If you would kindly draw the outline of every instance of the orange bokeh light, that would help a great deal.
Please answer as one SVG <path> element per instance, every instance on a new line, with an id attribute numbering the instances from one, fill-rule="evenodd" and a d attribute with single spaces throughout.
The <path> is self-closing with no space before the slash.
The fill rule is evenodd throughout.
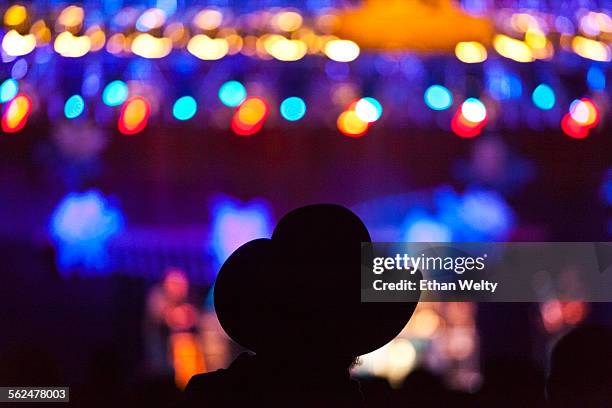
<path id="1" fill-rule="evenodd" d="M 12 133 L 17 132 L 24 127 L 31 112 L 32 108 L 32 103 L 29 97 L 23 94 L 19 94 L 7 104 L 2 119 L 1 124 L 3 132 Z"/>
<path id="2" fill-rule="evenodd" d="M 135 96 L 135 97 L 128 99 L 122 108 L 118 123 L 118 128 L 121 133 L 125 135 L 132 135 L 140 132 L 146 127 L 150 112 L 150 106 L 147 100 L 141 96 Z"/>

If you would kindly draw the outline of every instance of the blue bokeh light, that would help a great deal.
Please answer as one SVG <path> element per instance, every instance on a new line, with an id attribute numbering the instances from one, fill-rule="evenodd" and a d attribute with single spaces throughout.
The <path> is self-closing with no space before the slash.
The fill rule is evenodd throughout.
<path id="1" fill-rule="evenodd" d="M 27 61 L 23 58 L 19 58 L 14 64 L 11 70 L 11 77 L 17 80 L 24 78 L 28 71 L 28 65 Z"/>
<path id="2" fill-rule="evenodd" d="M 66 273 L 76 268 L 82 267 L 90 271 L 104 272 L 108 265 L 108 258 L 106 250 L 106 245 L 111 238 L 122 231 L 124 227 L 124 218 L 120 210 L 112 205 L 109 200 L 96 190 L 91 190 L 81 193 L 69 193 L 57 206 L 51 216 L 49 227 L 49 232 L 57 251 L 57 261 L 60 272 Z"/>
<path id="3" fill-rule="evenodd" d="M 128 96 L 128 87 L 126 83 L 120 80 L 116 80 L 111 82 L 104 88 L 102 96 L 103 102 L 108 106 L 116 106 L 120 105 L 126 101 Z"/>
<path id="4" fill-rule="evenodd" d="M 4 81 L 0 86 L 0 103 L 4 103 L 9 101 L 13 99 L 17 94 L 19 90 L 19 86 L 17 80 L 10 78 Z"/>
<path id="5" fill-rule="evenodd" d="M 441 85 L 433 85 L 426 89 L 424 94 L 424 98 L 426 105 L 430 108 L 434 110 L 445 110 L 449 108 L 453 103 L 453 99 L 452 94 L 449 89 Z"/>
<path id="6" fill-rule="evenodd" d="M 288 97 L 281 102 L 280 108 L 280 112 L 284 119 L 291 121 L 296 121 L 304 117 L 306 110 L 306 105 L 303 99 L 296 97 Z"/>
<path id="7" fill-rule="evenodd" d="M 516 74 L 500 69 L 492 69 L 487 76 L 487 87 L 492 97 L 498 100 L 511 100 L 520 98 L 522 95 L 523 88 L 521 79 Z"/>
<path id="8" fill-rule="evenodd" d="M 197 111 L 197 103 L 195 99 L 191 96 L 183 96 L 176 100 L 173 106 L 173 116 L 177 119 L 183 121 L 191 119 L 195 115 Z"/>
<path id="9" fill-rule="evenodd" d="M 213 201 L 211 207 L 212 220 L 210 233 L 212 250 L 220 266 L 231 254 L 235 250 L 242 245 L 251 240 L 259 238 L 270 238 L 272 231 L 272 219 L 270 207 L 265 201 L 256 199 L 247 203 L 243 203 L 230 197 L 224 196 L 218 196 Z"/>
<path id="10" fill-rule="evenodd" d="M 543 110 L 549 110 L 553 108 L 556 102 L 556 98 L 553 89 L 549 86 L 545 84 L 539 84 L 534 90 L 532 94 L 532 100 L 536 107 Z"/>
<path id="11" fill-rule="evenodd" d="M 243 84 L 237 81 L 232 80 L 224 83 L 219 89 L 218 96 L 221 101 L 225 106 L 232 107 L 236 107 L 240 105 L 247 97 L 247 93 L 246 89 Z"/>
<path id="12" fill-rule="evenodd" d="M 64 115 L 69 119 L 73 119 L 79 116 L 84 112 L 85 108 L 85 101 L 80 95 L 76 94 L 69 97 L 65 103 L 64 108 Z"/>
<path id="13" fill-rule="evenodd" d="M 597 91 L 601 91 L 605 90 L 606 84 L 606 78 L 605 73 L 599 65 L 594 64 L 589 67 L 587 74 L 587 82 L 590 89 Z"/>

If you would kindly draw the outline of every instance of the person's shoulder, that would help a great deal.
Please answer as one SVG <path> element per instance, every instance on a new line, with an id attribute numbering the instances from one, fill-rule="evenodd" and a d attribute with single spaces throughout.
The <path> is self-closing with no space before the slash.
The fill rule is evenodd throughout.
<path id="1" fill-rule="evenodd" d="M 227 369 L 220 369 L 213 372 L 204 373 L 195 375 L 190 379 L 185 389 L 185 393 L 201 393 L 209 389 L 218 389 L 219 385 L 225 382 L 227 378 Z"/>

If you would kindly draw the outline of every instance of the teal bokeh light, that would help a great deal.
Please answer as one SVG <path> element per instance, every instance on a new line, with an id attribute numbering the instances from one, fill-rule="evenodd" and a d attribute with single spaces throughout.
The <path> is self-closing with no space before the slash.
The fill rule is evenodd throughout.
<path id="1" fill-rule="evenodd" d="M 109 106 L 116 106 L 120 105 L 126 101 L 128 96 L 128 87 L 126 83 L 119 80 L 110 82 L 103 91 L 102 98 L 104 103 Z"/>
<path id="2" fill-rule="evenodd" d="M 555 94 L 551 87 L 545 84 L 539 84 L 534 90 L 532 94 L 532 100 L 535 105 L 540 109 L 545 110 L 549 110 L 553 108 L 555 104 L 556 100 Z"/>
<path id="3" fill-rule="evenodd" d="M 452 94 L 449 89 L 441 85 L 432 85 L 425 91 L 424 98 L 426 105 L 430 108 L 434 110 L 445 110 L 449 108 L 453 103 L 453 99 Z"/>
<path id="4" fill-rule="evenodd" d="M 66 102 L 64 108 L 64 113 L 67 119 L 73 119 L 79 116 L 84 112 L 85 108 L 85 102 L 83 98 L 79 95 L 72 95 Z"/>
<path id="5" fill-rule="evenodd" d="M 176 100 L 173 106 L 173 116 L 177 119 L 183 121 L 189 120 L 196 114 L 197 110 L 197 102 L 193 97 L 189 96 L 183 96 Z"/>
<path id="6" fill-rule="evenodd" d="M 284 119 L 291 121 L 296 121 L 304 117 L 306 110 L 306 105 L 303 99 L 299 97 L 289 97 L 281 102 L 280 108 L 280 112 Z"/>
<path id="7" fill-rule="evenodd" d="M 246 89 L 243 84 L 237 81 L 232 80 L 224 83 L 220 88 L 218 94 L 219 98 L 224 105 L 230 107 L 236 107 L 242 103 L 246 99 L 247 95 Z"/>
<path id="8" fill-rule="evenodd" d="M 19 88 L 18 83 L 15 79 L 9 78 L 3 82 L 0 86 L 0 103 L 4 103 L 9 101 L 13 99 L 17 95 Z"/>

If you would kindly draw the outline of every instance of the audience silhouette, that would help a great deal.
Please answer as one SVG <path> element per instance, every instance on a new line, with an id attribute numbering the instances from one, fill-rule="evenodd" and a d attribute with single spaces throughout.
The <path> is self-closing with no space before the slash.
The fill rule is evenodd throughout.
<path id="1" fill-rule="evenodd" d="M 549 405 L 554 408 L 575 408 L 582 407 L 597 408 L 612 407 L 612 329 L 603 326 L 587 325 L 575 329 L 559 340 L 552 352 L 550 364 L 550 371 L 546 388 Z"/>
<path id="2" fill-rule="evenodd" d="M 360 296 L 361 243 L 372 241 L 364 223 L 351 211 L 338 205 L 320 204 L 294 209 L 280 220 L 271 238 L 254 240 L 237 249 L 222 266 L 215 284 L 214 301 L 220 324 L 231 338 L 252 352 L 240 355 L 228 368 L 192 377 L 186 388 L 183 407 L 270 406 L 315 407 L 359 407 L 365 404 L 358 383 L 350 379 L 349 370 L 358 356 L 379 348 L 394 338 L 407 323 L 417 303 L 361 303 Z"/>

